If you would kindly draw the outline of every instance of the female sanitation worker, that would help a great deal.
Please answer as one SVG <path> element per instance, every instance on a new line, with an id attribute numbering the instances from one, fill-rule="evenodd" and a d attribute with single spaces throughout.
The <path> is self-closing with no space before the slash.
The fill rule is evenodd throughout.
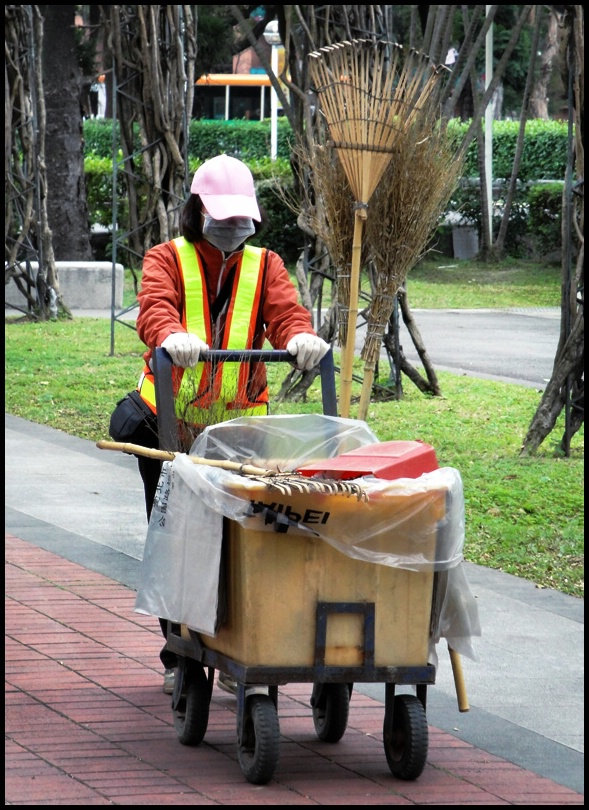
<path id="1" fill-rule="evenodd" d="M 198 362 L 202 352 L 208 349 L 261 349 L 267 339 L 274 349 L 287 349 L 298 369 L 311 370 L 328 351 L 329 345 L 314 333 L 309 312 L 298 303 L 297 292 L 279 255 L 270 249 L 247 246 L 247 239 L 256 233 L 262 220 L 251 173 L 244 163 L 228 155 L 220 155 L 205 162 L 195 173 L 191 187 L 191 194 L 183 210 L 181 222 L 182 236 L 149 249 L 144 258 L 137 324 L 138 335 L 148 348 L 144 355 L 145 365 L 138 386 L 139 393 L 154 415 L 156 410 L 154 385 L 150 362 L 154 348 L 160 346 L 168 352 L 174 365 L 174 388 L 176 413 L 180 420 L 199 426 L 199 413 L 203 424 L 210 424 L 213 409 L 216 422 L 246 414 L 265 414 L 269 410 L 265 364 L 257 362 L 209 364 Z M 138 462 L 144 484 L 148 517 L 156 490 L 161 467 L 160 461 L 139 457 Z M 174 664 L 169 653 L 161 652 L 164 665 L 170 669 Z"/>
<path id="2" fill-rule="evenodd" d="M 178 369 L 175 374 L 176 411 L 182 419 L 187 412 L 197 418 L 199 410 L 206 416 L 214 403 L 220 403 L 224 419 L 251 413 L 267 413 L 268 401 L 265 366 L 261 363 L 248 363 L 242 371 L 214 370 L 200 363 L 199 374 L 188 375 L 182 391 L 183 369 L 197 367 L 201 352 L 207 349 L 261 349 L 267 339 L 274 349 L 287 349 L 299 369 L 308 370 L 316 366 L 330 346 L 313 332 L 310 313 L 298 303 L 297 292 L 279 255 L 270 250 L 249 247 L 245 243 L 256 231 L 261 219 L 251 172 L 243 162 L 226 155 L 220 155 L 204 163 L 195 173 L 190 196 L 182 213 L 182 237 L 153 247 L 144 256 L 137 326 L 138 335 L 148 348 L 144 356 L 146 364 L 138 386 L 139 393 L 155 414 L 155 396 L 150 362 L 153 348 L 160 345 L 167 350 Z M 146 504 L 149 515 L 159 476 L 160 462 L 140 458 L 140 467 L 146 490 Z"/>

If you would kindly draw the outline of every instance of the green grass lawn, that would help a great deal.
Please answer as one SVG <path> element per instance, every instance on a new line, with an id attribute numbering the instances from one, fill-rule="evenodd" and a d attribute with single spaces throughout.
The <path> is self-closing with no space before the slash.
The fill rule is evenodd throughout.
<path id="1" fill-rule="evenodd" d="M 534 457 L 519 457 L 520 447 L 541 396 L 538 391 L 526 387 L 438 372 L 442 397 L 423 396 L 411 382 L 403 380 L 403 399 L 370 404 L 366 422 L 380 440 L 420 439 L 434 447 L 439 465 L 458 468 L 464 484 L 466 528 L 465 559 L 526 578 L 541 587 L 553 588 L 578 597 L 583 597 L 584 499 L 584 427 L 573 437 L 570 458 L 561 458 L 555 450 L 564 432 L 563 416 Z M 16 318 L 5 321 L 5 411 L 92 441 L 108 438 L 109 416 L 118 398 L 135 387 L 141 368 L 144 348 L 133 329 L 115 323 L 115 354 L 110 356 L 110 319 L 81 319 L 36 323 Z M 409 275 L 408 292 L 412 307 L 473 308 L 479 306 L 559 306 L 560 270 L 530 265 L 494 268 L 463 261 L 455 268 L 419 266 Z M 321 412 L 320 381 L 316 380 L 305 403 L 284 402 L 272 408 L 275 413 Z M 269 365 L 270 389 L 276 394 L 285 375 L 284 364 Z M 449 272 L 454 283 L 442 281 Z"/>
<path id="2" fill-rule="evenodd" d="M 461 261 L 449 259 L 442 261 L 426 258 L 408 274 L 407 285 L 408 298 L 413 307 L 465 309 L 478 308 L 560 307 L 560 268 L 554 265 L 543 265 L 533 262 L 510 259 L 498 265 L 489 263 L 483 264 L 465 260 Z"/>

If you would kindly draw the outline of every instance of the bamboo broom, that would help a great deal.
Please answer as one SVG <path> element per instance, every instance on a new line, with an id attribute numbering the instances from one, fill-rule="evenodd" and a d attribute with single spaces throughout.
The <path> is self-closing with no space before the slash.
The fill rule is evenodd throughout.
<path id="1" fill-rule="evenodd" d="M 354 207 L 354 224 L 348 304 L 348 315 L 342 362 L 340 408 L 342 416 L 349 416 L 358 306 L 363 231 L 370 199 L 393 155 L 398 135 L 411 126 L 419 110 L 420 99 L 432 81 L 432 68 L 427 57 L 412 50 L 405 53 L 400 45 L 384 41 L 353 40 L 323 48 L 309 55 L 309 70 L 335 148 L 356 200 Z"/>
<path id="2" fill-rule="evenodd" d="M 368 222 L 364 237 L 371 248 L 371 302 L 367 317 L 366 337 L 361 355 L 364 362 L 364 374 L 358 414 L 358 419 L 365 419 L 368 411 L 377 361 L 379 357 L 385 330 L 392 314 L 396 293 L 404 283 L 409 271 L 421 257 L 457 182 L 463 163 L 440 121 L 438 100 L 442 82 L 438 80 L 435 87 L 430 86 L 430 93 L 413 124 L 397 142 L 396 162 L 387 168 L 371 202 L 372 215 Z M 444 72 L 439 69 L 440 79 Z"/>

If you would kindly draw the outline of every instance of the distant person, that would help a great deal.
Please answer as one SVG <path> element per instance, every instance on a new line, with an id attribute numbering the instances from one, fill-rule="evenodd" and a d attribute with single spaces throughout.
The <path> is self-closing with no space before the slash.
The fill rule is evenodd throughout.
<path id="1" fill-rule="evenodd" d="M 106 90 L 105 75 L 101 74 L 98 78 L 97 87 L 97 102 L 96 117 L 99 119 L 104 119 L 106 114 L 106 99 L 107 101 Z"/>
<path id="2" fill-rule="evenodd" d="M 89 92 L 90 114 L 90 118 L 105 118 L 106 108 L 106 92 L 105 75 L 102 74 L 91 84 Z"/>

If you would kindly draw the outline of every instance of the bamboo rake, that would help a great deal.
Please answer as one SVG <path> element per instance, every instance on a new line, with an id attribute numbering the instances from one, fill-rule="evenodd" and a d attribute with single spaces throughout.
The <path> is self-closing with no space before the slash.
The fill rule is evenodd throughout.
<path id="1" fill-rule="evenodd" d="M 283 472 L 228 460 L 216 460 L 178 452 L 166 451 L 126 442 L 118 442 L 100 439 L 95 445 L 100 449 L 111 450 L 166 461 L 173 461 L 177 456 L 184 455 L 191 463 L 219 468 L 249 477 L 254 480 L 260 480 L 268 488 L 288 497 L 294 493 L 353 496 L 360 501 L 367 501 L 368 497 L 361 485 L 353 481 L 339 480 L 313 479 L 296 472 Z"/>
<path id="2" fill-rule="evenodd" d="M 96 445 L 100 449 L 111 450 L 166 461 L 173 461 L 177 455 L 185 455 L 193 464 L 202 464 L 207 466 L 216 467 L 246 475 L 263 476 L 276 475 L 276 471 L 255 466 L 226 460 L 217 460 L 175 452 L 161 450 L 131 443 L 99 440 Z"/>
<path id="3" fill-rule="evenodd" d="M 347 417 L 349 413 L 358 305 L 363 225 L 367 215 L 367 204 L 392 154 L 391 148 L 393 129 L 389 109 L 384 116 L 375 115 L 374 104 L 379 105 L 391 95 L 389 86 L 394 74 L 383 71 L 384 48 L 375 47 L 367 41 L 354 41 L 327 47 L 310 54 L 310 69 L 333 142 L 357 202 L 354 208 L 354 230 L 346 338 L 343 353 L 341 381 L 340 409 L 342 416 Z"/>

